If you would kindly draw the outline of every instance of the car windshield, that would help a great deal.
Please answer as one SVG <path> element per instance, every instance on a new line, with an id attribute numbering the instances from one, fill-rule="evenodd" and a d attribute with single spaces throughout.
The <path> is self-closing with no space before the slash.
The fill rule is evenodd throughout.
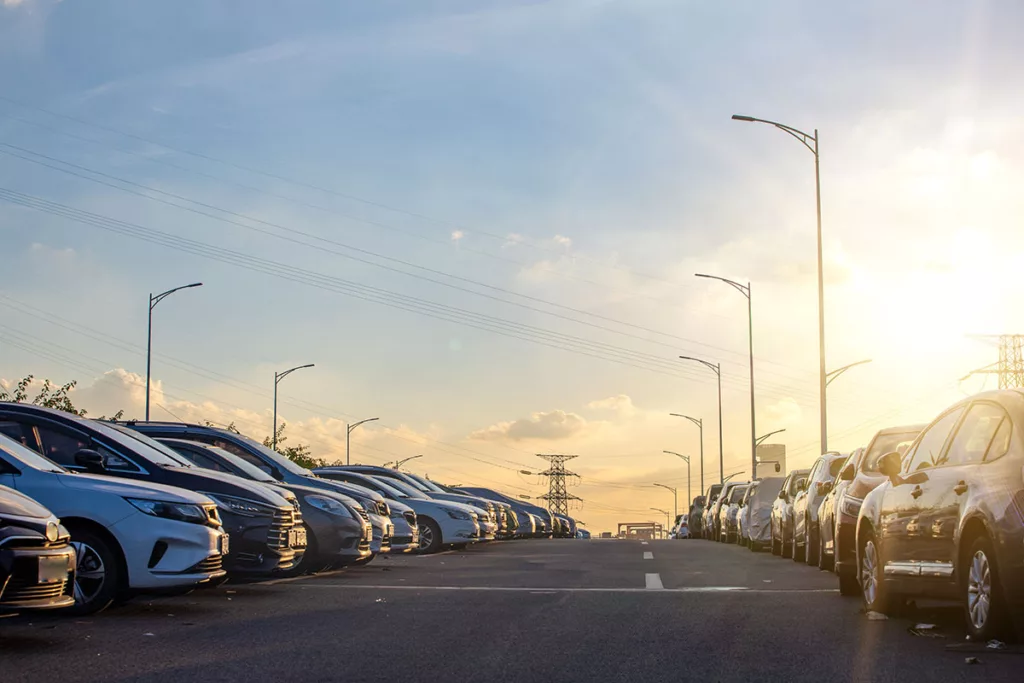
<path id="1" fill-rule="evenodd" d="M 191 468 L 195 466 L 182 456 L 163 444 L 130 428 L 118 424 L 98 421 L 91 421 L 92 428 L 127 448 L 133 453 L 144 458 L 152 464 L 170 468 Z"/>
<path id="2" fill-rule="evenodd" d="M 4 435 L 0 434 L 0 449 L 6 459 L 13 460 L 12 464 L 19 464 L 40 471 L 59 473 L 69 473 L 65 469 L 28 448 Z"/>
<path id="3" fill-rule="evenodd" d="M 729 505 L 738 504 L 742 501 L 747 488 L 746 486 L 738 486 L 733 488 L 730 493 L 729 500 Z"/>
<path id="4" fill-rule="evenodd" d="M 920 432 L 918 431 L 881 434 L 876 437 L 864 459 L 862 470 L 866 472 L 877 472 L 878 461 L 880 457 L 888 453 L 896 451 L 902 455 Z"/>
<path id="5" fill-rule="evenodd" d="M 277 484 L 279 482 L 264 471 L 253 465 L 244 459 L 219 447 L 209 446 L 208 449 L 215 452 L 222 458 L 250 478 L 257 481 Z"/>
<path id="6" fill-rule="evenodd" d="M 232 438 L 243 441 L 249 448 L 255 450 L 265 458 L 271 461 L 280 469 L 300 476 L 317 477 L 311 470 L 302 467 L 293 461 L 259 442 L 244 435 L 238 434 L 232 434 Z"/>
<path id="7" fill-rule="evenodd" d="M 412 474 L 405 473 L 407 477 L 420 484 L 421 491 L 422 490 L 429 493 L 444 493 L 446 492 L 428 479 Z"/>
<path id="8" fill-rule="evenodd" d="M 381 476 L 372 476 L 371 478 L 399 492 L 404 497 L 415 499 L 429 499 L 429 497 L 420 490 L 402 480 Z"/>

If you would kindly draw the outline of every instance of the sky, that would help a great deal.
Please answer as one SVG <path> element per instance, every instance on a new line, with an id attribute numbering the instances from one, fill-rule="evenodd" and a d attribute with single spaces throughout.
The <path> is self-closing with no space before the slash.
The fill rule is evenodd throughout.
<path id="1" fill-rule="evenodd" d="M 680 509 L 700 488 L 700 432 L 677 412 L 703 419 L 704 485 L 720 476 L 715 374 L 682 354 L 721 364 L 724 473 L 750 477 L 750 406 L 746 298 L 723 283 L 694 278 L 700 271 L 751 284 L 757 433 L 786 446 L 789 467 L 808 466 L 820 455 L 814 161 L 809 150 L 777 128 L 730 120 L 738 112 L 820 134 L 827 369 L 867 359 L 828 388 L 829 447 L 845 452 L 867 443 L 880 427 L 931 421 L 946 405 L 997 384 L 991 374 L 960 378 L 998 358 L 990 334 L 1022 332 L 1024 135 L 1019 2 L 867 2 L 830 6 L 798 1 L 716 3 L 652 0 L 290 2 L 193 0 L 144 4 L 125 0 L 0 0 L 0 382 L 7 387 L 26 375 L 77 384 L 71 396 L 92 415 L 144 416 L 148 295 L 197 281 L 204 285 L 166 297 L 153 312 L 152 418 L 229 422 L 258 439 L 271 432 L 274 373 L 311 362 L 279 385 L 279 414 L 291 439 L 331 462 L 345 457 L 346 423 L 379 416 L 352 432 L 352 461 L 376 464 L 420 454 L 407 468 L 450 484 L 477 484 L 532 498 L 547 492 L 540 453 L 571 454 L 578 517 L 597 532 L 621 522 L 656 520 L 675 503 L 655 482 L 679 488 Z M 692 456 L 688 493 L 687 464 L 664 450 Z"/>

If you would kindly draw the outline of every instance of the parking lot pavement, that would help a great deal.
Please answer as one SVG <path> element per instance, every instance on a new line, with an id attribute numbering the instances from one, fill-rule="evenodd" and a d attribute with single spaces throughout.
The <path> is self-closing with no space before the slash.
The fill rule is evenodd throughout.
<path id="1" fill-rule="evenodd" d="M 0 619 L 0 681 L 178 681 L 312 680 L 317 681 L 689 681 L 750 680 L 867 681 L 1018 681 L 1022 657 L 1015 645 L 998 652 L 965 641 L 956 609 L 922 610 L 915 615 L 937 624 L 941 639 L 908 634 L 914 620 L 867 621 L 857 600 L 839 597 L 828 574 L 762 553 L 700 541 L 651 542 L 563 540 L 493 544 L 434 556 L 381 559 L 364 568 L 259 584 L 228 585 L 175 598 L 141 599 L 86 619 L 40 616 Z M 976 651 L 948 651 L 947 646 L 969 646 Z M 976 656 L 981 664 L 966 665 L 967 656 Z"/>

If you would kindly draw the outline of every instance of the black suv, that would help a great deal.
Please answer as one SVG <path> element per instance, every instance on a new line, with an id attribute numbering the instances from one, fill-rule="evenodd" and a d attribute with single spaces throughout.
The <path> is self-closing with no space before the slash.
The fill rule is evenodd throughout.
<path id="1" fill-rule="evenodd" d="M 134 479 L 182 488 L 208 496 L 217 504 L 223 526 L 230 536 L 230 550 L 224 568 L 233 573 L 262 573 L 289 569 L 300 562 L 306 545 L 306 537 L 298 507 L 264 485 L 231 475 L 197 468 L 165 446 L 121 425 L 90 420 L 69 413 L 27 404 L 0 403 L 0 431 L 69 470 Z"/>
<path id="2" fill-rule="evenodd" d="M 75 553 L 69 542 L 69 534 L 50 511 L 32 499 L 7 487 L 0 486 L 0 613 L 32 609 L 48 609 L 74 606 L 73 590 L 74 586 Z"/>

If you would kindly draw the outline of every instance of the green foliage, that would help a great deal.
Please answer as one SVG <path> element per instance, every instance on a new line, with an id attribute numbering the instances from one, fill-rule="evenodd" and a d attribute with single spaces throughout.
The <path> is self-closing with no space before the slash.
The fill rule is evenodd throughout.
<path id="1" fill-rule="evenodd" d="M 77 381 L 72 381 L 58 387 L 49 380 L 44 380 L 42 388 L 36 396 L 28 402 L 29 388 L 34 379 L 34 375 L 28 375 L 16 384 L 13 394 L 6 391 L 0 390 L 0 401 L 8 401 L 20 403 L 30 402 L 40 406 L 65 411 L 76 415 L 85 416 L 87 411 L 78 409 L 72 403 L 69 393 L 76 385 Z"/>
<path id="2" fill-rule="evenodd" d="M 283 455 L 302 467 L 309 469 L 326 466 L 328 464 L 324 459 L 312 457 L 310 446 L 303 444 L 292 446 L 283 446 L 288 437 L 284 436 L 286 423 L 282 422 L 277 429 L 277 439 L 276 450 Z M 273 448 L 273 438 L 269 436 L 263 440 L 263 445 L 269 448 Z"/>

